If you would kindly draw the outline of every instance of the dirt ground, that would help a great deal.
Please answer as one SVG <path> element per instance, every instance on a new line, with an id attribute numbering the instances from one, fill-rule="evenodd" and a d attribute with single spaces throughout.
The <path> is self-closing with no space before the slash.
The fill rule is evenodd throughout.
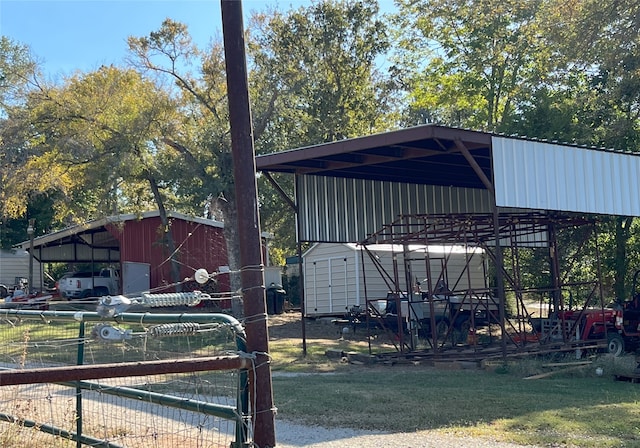
<path id="1" fill-rule="evenodd" d="M 270 345 L 275 350 L 282 349 L 286 351 L 293 347 L 302 347 L 303 336 L 303 326 L 309 357 L 295 360 L 308 368 L 310 372 L 323 371 L 327 369 L 332 370 L 337 362 L 341 365 L 340 369 L 366 364 L 373 368 L 380 363 L 392 363 L 388 358 L 394 358 L 394 363 L 406 361 L 393 356 L 399 353 L 399 343 L 395 334 L 381 329 L 372 329 L 368 331 L 364 323 L 357 325 L 355 328 L 343 319 L 326 317 L 316 318 L 306 318 L 303 323 L 300 311 L 292 311 L 277 315 L 270 315 L 268 321 Z M 422 342 L 418 349 L 428 350 L 426 340 Z M 274 361 L 274 366 L 277 370 L 278 361 Z"/>
<path id="2" fill-rule="evenodd" d="M 273 315 L 269 316 L 269 333 L 270 339 L 279 339 L 302 338 L 302 325 L 301 313 L 298 311 L 292 311 L 281 314 Z M 318 318 L 316 319 L 306 319 L 304 323 L 306 336 L 309 339 L 337 339 L 341 337 L 343 325 L 337 325 L 332 322 L 333 318 Z M 366 331 L 356 331 L 355 334 L 349 334 L 350 339 L 353 336 L 359 339 L 361 337 L 366 340 Z"/>

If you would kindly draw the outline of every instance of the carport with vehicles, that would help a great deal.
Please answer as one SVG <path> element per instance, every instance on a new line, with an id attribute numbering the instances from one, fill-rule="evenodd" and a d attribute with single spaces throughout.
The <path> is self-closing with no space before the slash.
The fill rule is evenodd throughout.
<path id="1" fill-rule="evenodd" d="M 117 283 L 118 293 L 136 295 L 144 291 L 162 292 L 175 290 L 176 287 L 186 289 L 189 285 L 182 285 L 184 279 L 192 277 L 195 269 L 202 268 L 214 272 L 229 265 L 223 233 L 223 223 L 214 220 L 194 217 L 171 211 L 166 212 L 173 238 L 171 250 L 164 232 L 158 229 L 164 229 L 158 211 L 149 211 L 138 214 L 124 214 L 111 216 L 74 226 L 36 238 L 19 245 L 22 250 L 33 251 L 32 256 L 40 263 L 67 263 L 72 271 L 77 265 L 83 268 L 76 281 L 98 282 L 98 280 L 108 280 L 107 275 Z M 228 289 L 228 275 L 220 275 L 217 279 L 221 289 Z M 104 293 L 104 288 L 90 288 L 91 294 L 100 295 Z M 86 297 L 86 291 L 77 291 L 79 297 Z M 109 288 L 108 292 L 112 294 L 114 289 Z"/>
<path id="2" fill-rule="evenodd" d="M 640 203 L 635 196 L 640 189 L 640 154 L 550 142 L 433 125 L 424 125 L 406 129 L 259 156 L 256 161 L 258 169 L 283 195 L 296 212 L 298 242 L 316 242 L 411 245 L 454 244 L 483 249 L 490 264 L 486 288 L 481 291 L 461 290 L 452 292 L 470 299 L 482 298 L 497 306 L 498 339 L 502 357 L 509 351 L 540 350 L 539 342 L 548 342 L 544 350 L 567 350 L 607 347 L 607 334 L 616 332 L 602 319 L 603 332 L 588 340 L 577 339 L 585 311 L 594 307 L 604 310 L 607 303 L 600 273 L 600 249 L 597 241 L 599 216 L 640 216 Z M 522 255 L 529 250 L 545 251 L 548 281 L 533 288 L 523 287 Z M 412 290 L 413 277 L 399 275 L 400 269 L 393 266 L 379 270 L 390 279 L 390 290 L 400 293 Z M 595 267 L 589 276 L 576 280 L 571 276 L 572 265 L 588 253 Z M 536 318 L 544 318 L 544 333 L 539 326 L 532 326 L 532 313 L 525 302 L 526 297 L 540 298 Z M 278 175 L 295 175 L 295 197 L 288 197 L 278 183 Z M 420 286 L 427 300 L 435 296 L 440 274 Z M 416 350 L 411 337 L 404 341 L 400 332 L 399 351 L 409 354 Z M 576 317 L 569 320 L 562 317 L 579 297 Z M 441 352 L 452 345 L 443 340 L 432 346 L 432 352 Z M 477 338 L 469 338 L 470 343 L 480 349 Z M 303 350 L 306 344 L 303 318 L 302 323 Z M 573 244 L 562 244 L 568 234 Z"/>

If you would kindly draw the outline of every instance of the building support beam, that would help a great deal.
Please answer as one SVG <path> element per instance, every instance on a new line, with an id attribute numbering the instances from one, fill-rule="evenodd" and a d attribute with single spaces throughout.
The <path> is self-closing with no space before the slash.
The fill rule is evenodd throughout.
<path id="1" fill-rule="evenodd" d="M 502 356 L 506 361 L 507 349 L 507 345 L 505 305 L 505 292 L 503 272 L 504 268 L 504 263 L 502 251 L 500 244 L 500 230 L 499 226 L 500 220 L 500 215 L 499 208 L 496 203 L 494 185 L 481 168 L 468 149 L 461 140 L 456 139 L 455 144 L 484 185 L 490 193 L 495 243 L 495 255 L 497 267 L 496 272 L 496 286 L 498 298 L 499 310 L 499 317 L 501 328 L 501 340 Z"/>

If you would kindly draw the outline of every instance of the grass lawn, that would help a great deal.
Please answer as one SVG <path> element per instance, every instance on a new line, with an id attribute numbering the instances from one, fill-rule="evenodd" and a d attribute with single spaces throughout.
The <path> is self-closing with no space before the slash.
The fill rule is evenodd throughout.
<path id="1" fill-rule="evenodd" d="M 299 339 L 278 339 L 271 342 L 274 397 L 279 416 L 308 424 L 330 427 L 346 427 L 393 432 L 432 430 L 524 444 L 571 447 L 640 447 L 640 384 L 614 381 L 612 374 L 630 372 L 635 366 L 634 356 L 611 359 L 608 355 L 595 358 L 590 366 L 574 368 L 545 378 L 523 379 L 533 374 L 548 371 L 549 358 L 529 359 L 511 362 L 493 369 L 448 370 L 423 364 L 371 365 L 352 365 L 328 360 L 323 353 L 329 348 L 367 353 L 367 345 L 361 341 L 315 339 L 308 341 L 308 357 L 302 357 Z M 575 362 L 573 353 L 563 358 L 554 357 L 553 363 Z M 602 376 L 595 375 L 598 365 L 605 370 Z"/>
<path id="2" fill-rule="evenodd" d="M 610 447 L 640 447 L 640 385 L 613 381 L 611 377 L 565 377 L 525 380 L 514 375 L 483 371 L 445 371 L 421 367 L 406 367 L 361 368 L 348 372 L 280 377 L 276 374 L 273 380 L 275 400 L 279 415 L 313 424 L 402 432 L 438 429 L 461 434 L 486 437 L 519 443 L 553 446 Z"/>
<path id="3" fill-rule="evenodd" d="M 285 316 L 274 319 L 270 330 L 274 397 L 280 418 L 327 427 L 349 427 L 397 433 L 430 430 L 524 444 L 559 447 L 640 447 L 640 384 L 613 381 L 613 373 L 630 373 L 636 365 L 633 356 L 614 358 L 607 356 L 596 357 L 589 366 L 575 367 L 573 352 L 564 357 L 528 358 L 484 370 L 478 369 L 455 370 L 446 364 L 435 367 L 426 363 L 386 365 L 356 365 L 330 360 L 324 355 L 327 349 L 368 353 L 369 345 L 361 333 L 347 335 L 333 325 L 310 323 L 306 329 L 308 337 L 307 356 L 302 356 L 300 330 L 297 320 Z M 75 342 L 63 339 L 77 337 L 77 323 L 49 324 L 25 333 L 25 325 L 5 326 L 2 333 L 4 340 L 29 341 L 29 351 L 38 352 L 40 362 L 64 362 L 62 358 L 75 357 Z M 155 352 L 199 352 L 208 346 L 202 341 L 163 339 L 144 347 Z M 571 365 L 570 370 L 540 379 L 524 379 L 531 375 L 547 371 L 550 363 Z M 94 362 L 103 361 L 99 349 L 103 344 L 94 341 L 87 346 L 86 355 Z M 127 360 L 134 359 L 138 353 L 126 344 L 120 344 L 130 350 L 106 351 Z M 380 341 L 376 349 L 392 353 L 393 346 Z M 17 360 L 24 350 L 17 345 L 9 355 Z M 58 339 L 70 346 L 47 343 Z M 602 376 L 595 375 L 597 366 L 605 370 Z M 12 347 L 5 343 L 5 350 Z"/>

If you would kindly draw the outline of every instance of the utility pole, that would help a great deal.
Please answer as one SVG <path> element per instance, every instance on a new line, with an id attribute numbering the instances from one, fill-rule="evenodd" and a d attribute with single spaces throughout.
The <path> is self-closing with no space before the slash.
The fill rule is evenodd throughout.
<path id="1" fill-rule="evenodd" d="M 259 448 L 275 447 L 275 417 L 268 343 L 268 330 L 265 298 L 264 269 L 261 246 L 261 235 L 259 218 L 253 133 L 248 87 L 242 7 L 242 0 L 221 0 L 224 45 L 234 174 L 240 252 L 241 276 L 247 339 L 247 351 L 255 355 L 254 371 L 249 372 L 251 409 L 254 432 L 253 444 Z"/>

